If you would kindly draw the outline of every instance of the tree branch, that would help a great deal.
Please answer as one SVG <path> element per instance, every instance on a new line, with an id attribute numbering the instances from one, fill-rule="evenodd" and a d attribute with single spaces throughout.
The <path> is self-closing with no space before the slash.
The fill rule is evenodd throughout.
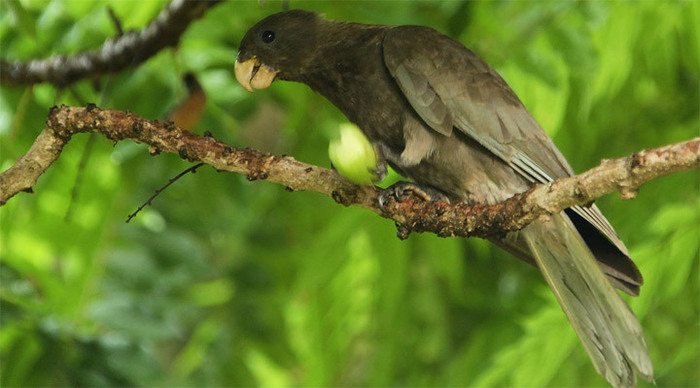
<path id="1" fill-rule="evenodd" d="M 202 16 L 206 10 L 222 0 L 197 1 L 173 0 L 148 26 L 138 31 L 131 31 L 107 41 L 98 49 L 68 57 L 60 55 L 46 59 L 18 62 L 0 61 L 0 85 L 18 85 L 48 82 L 58 87 L 63 87 L 81 79 L 96 77 L 108 73 L 117 72 L 129 66 L 135 66 L 151 57 L 165 47 L 177 45 L 180 38 L 191 22 Z"/>
<path id="2" fill-rule="evenodd" d="M 641 151 L 624 158 L 603 161 L 599 166 L 577 176 L 559 179 L 551 183 L 536 186 L 526 192 L 494 205 L 435 202 L 425 202 L 416 196 L 410 196 L 400 201 L 386 195 L 384 206 L 378 206 L 382 190 L 372 186 L 360 186 L 350 183 L 331 170 L 303 163 L 291 157 L 271 155 L 250 149 L 237 149 L 209 137 L 202 137 L 176 127 L 173 123 L 146 120 L 128 112 L 105 110 L 89 105 L 85 107 L 55 107 L 50 110 L 45 127 L 28 152 L 11 167 L 0 175 L 0 205 L 4 203 L 20 191 L 30 191 L 39 177 L 59 156 L 64 146 L 74 134 L 82 132 L 97 132 L 114 141 L 128 139 L 147 144 L 152 155 L 162 152 L 175 153 L 188 161 L 205 163 L 217 169 L 246 175 L 249 180 L 266 179 L 283 185 L 291 190 L 314 191 L 331 197 L 341 204 L 362 206 L 398 223 L 400 238 L 411 232 L 432 232 L 442 236 L 477 236 L 486 237 L 520 229 L 539 217 L 557 213 L 568 207 L 587 204 L 608 193 L 619 191 L 626 198 L 631 198 L 642 184 L 658 177 L 700 166 L 700 137 L 677 144 Z"/>

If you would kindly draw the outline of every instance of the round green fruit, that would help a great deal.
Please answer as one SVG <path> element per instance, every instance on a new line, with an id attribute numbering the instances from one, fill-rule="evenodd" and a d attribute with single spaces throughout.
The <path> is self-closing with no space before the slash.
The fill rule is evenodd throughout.
<path id="1" fill-rule="evenodd" d="M 371 184 L 377 180 L 377 176 L 374 172 L 377 167 L 377 161 L 376 154 L 373 147 L 369 141 L 356 125 L 349 123 L 344 123 L 339 126 L 339 138 L 331 141 L 329 145 L 329 155 L 330 159 L 338 173 L 350 181 L 357 184 Z"/>

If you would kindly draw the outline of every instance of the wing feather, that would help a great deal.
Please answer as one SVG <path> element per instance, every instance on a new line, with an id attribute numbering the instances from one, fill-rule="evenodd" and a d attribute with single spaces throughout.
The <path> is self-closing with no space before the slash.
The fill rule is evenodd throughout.
<path id="1" fill-rule="evenodd" d="M 448 136 L 452 135 L 453 125 L 452 119 L 447 108 L 442 102 L 428 82 L 427 78 L 417 73 L 410 70 L 407 66 L 400 65 L 395 68 L 393 74 L 399 83 L 412 90 L 414 97 L 411 102 L 414 108 L 421 117 L 431 128 L 444 135 Z"/>

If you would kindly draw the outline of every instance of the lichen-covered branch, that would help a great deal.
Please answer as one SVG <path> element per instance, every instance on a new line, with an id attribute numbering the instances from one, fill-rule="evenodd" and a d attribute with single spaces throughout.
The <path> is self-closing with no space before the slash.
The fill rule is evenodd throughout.
<path id="1" fill-rule="evenodd" d="M 58 55 L 50 58 L 20 62 L 0 61 L 0 85 L 21 85 L 48 82 L 59 87 L 64 87 L 76 81 L 119 71 L 127 67 L 138 65 L 166 47 L 176 45 L 189 24 L 203 15 L 205 11 L 221 0 L 198 1 L 174 0 L 149 25 L 141 30 L 128 32 L 107 41 L 98 49 L 71 56 Z"/>
<path id="2" fill-rule="evenodd" d="M 74 134 L 82 132 L 97 132 L 114 141 L 128 139 L 149 145 L 149 151 L 154 155 L 163 152 L 174 153 L 189 161 L 205 163 L 219 170 L 244 174 L 251 180 L 266 179 L 283 185 L 291 190 L 314 191 L 331 197 L 341 204 L 362 206 L 397 222 L 401 238 L 414 231 L 435 233 L 441 236 L 493 236 L 520 229 L 540 216 L 557 213 L 566 208 L 576 205 L 584 205 L 606 194 L 619 191 L 627 198 L 632 197 L 641 185 L 655 178 L 700 166 L 700 137 L 680 143 L 638 152 L 628 157 L 604 161 L 599 166 L 579 175 L 536 186 L 501 203 L 492 205 L 436 202 L 426 202 L 412 195 L 399 201 L 390 196 L 383 196 L 381 189 L 370 186 L 360 186 L 350 183 L 331 170 L 303 163 L 291 157 L 266 154 L 252 149 L 237 149 L 209 137 L 203 137 L 181 129 L 169 122 L 150 121 L 127 112 L 104 110 L 90 105 L 86 107 L 55 107 L 51 109 L 45 127 L 28 152 L 9 169 L 0 175 L 0 205 L 4 203 L 19 192 L 31 190 L 39 177 L 59 156 L 64 146 Z M 382 206 L 378 206 L 381 195 L 384 200 Z"/>

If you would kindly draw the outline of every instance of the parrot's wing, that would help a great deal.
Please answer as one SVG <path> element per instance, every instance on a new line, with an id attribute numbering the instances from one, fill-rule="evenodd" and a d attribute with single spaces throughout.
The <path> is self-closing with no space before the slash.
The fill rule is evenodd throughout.
<path id="1" fill-rule="evenodd" d="M 505 162 L 526 179 L 534 183 L 547 183 L 557 178 L 573 175 L 573 171 L 566 160 L 503 79 L 483 61 L 459 43 L 428 28 L 416 26 L 400 26 L 388 30 L 383 42 L 383 52 L 385 64 L 409 102 L 421 118 L 437 132 L 450 136 L 454 127 L 472 138 Z M 623 282 L 621 288 L 635 296 L 644 280 L 635 265 L 631 262 L 627 249 L 612 227 L 597 207 L 593 205 L 589 207 L 576 206 L 571 209 L 582 218 L 573 220 L 578 228 L 587 222 L 594 226 L 621 254 L 615 254 L 602 246 L 600 239 L 594 242 L 607 253 L 596 257 L 607 268 L 605 272 Z M 596 236 L 587 234 L 579 228 L 585 240 L 596 240 Z"/>
<path id="2" fill-rule="evenodd" d="M 616 387 L 629 387 L 635 385 L 634 368 L 647 380 L 653 380 L 653 369 L 638 321 L 627 305 L 616 293 L 596 266 L 594 258 L 583 242 L 570 220 L 562 214 L 558 214 L 545 221 L 535 221 L 520 232 L 527 243 L 540 269 L 593 361 L 596 369 L 611 384 Z"/>
<path id="3" fill-rule="evenodd" d="M 473 138 L 512 167 L 530 181 L 544 183 L 559 177 L 573 175 L 572 170 L 565 159 L 542 130 L 504 80 L 484 62 L 459 43 L 424 27 L 402 26 L 389 30 L 383 42 L 383 51 L 385 63 L 413 107 L 422 118 L 437 131 L 449 135 L 453 126 Z"/>

